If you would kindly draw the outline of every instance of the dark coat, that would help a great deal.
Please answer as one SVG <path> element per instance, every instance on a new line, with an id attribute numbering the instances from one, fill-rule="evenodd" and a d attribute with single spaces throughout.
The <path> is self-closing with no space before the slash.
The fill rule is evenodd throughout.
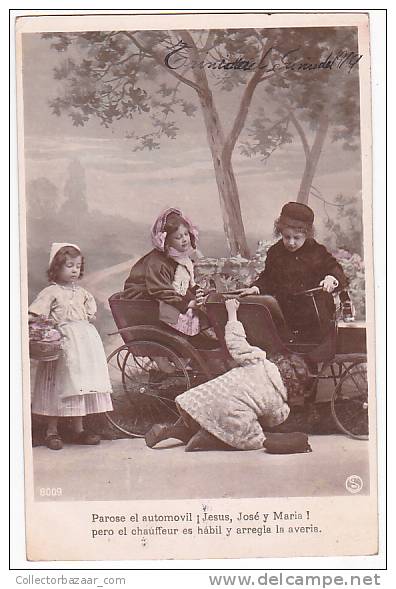
<path id="1" fill-rule="evenodd" d="M 341 266 L 325 247 L 312 239 L 307 239 L 301 248 L 294 252 L 287 251 L 281 239 L 268 250 L 265 268 L 253 285 L 258 287 L 261 294 L 268 294 L 274 296 L 278 301 L 285 317 L 286 322 L 293 331 L 297 331 L 304 334 L 308 337 L 318 331 L 318 320 L 311 297 L 294 295 L 299 292 L 317 287 L 327 274 L 334 276 L 339 282 L 338 291 L 346 288 L 348 281 Z M 328 293 L 323 292 L 315 296 L 322 320 L 326 323 L 332 317 L 334 310 L 333 297 Z"/>
<path id="2" fill-rule="evenodd" d="M 177 262 L 167 256 L 158 250 L 154 249 L 138 260 L 132 268 L 129 276 L 125 282 L 123 296 L 130 299 L 137 298 L 151 298 L 168 303 L 168 304 L 177 308 L 181 313 L 185 313 L 188 309 L 188 305 L 195 297 L 193 290 L 189 289 L 185 296 L 179 295 L 174 289 L 172 285 L 177 265 Z"/>

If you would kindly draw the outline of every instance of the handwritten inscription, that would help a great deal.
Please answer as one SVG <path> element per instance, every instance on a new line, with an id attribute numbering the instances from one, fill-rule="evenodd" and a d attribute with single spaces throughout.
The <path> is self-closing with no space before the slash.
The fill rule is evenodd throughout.
<path id="1" fill-rule="evenodd" d="M 283 50 L 271 46 L 262 57 L 257 59 L 247 59 L 241 56 L 232 57 L 228 55 L 217 59 L 192 60 L 190 56 L 188 44 L 181 40 L 174 44 L 164 58 L 165 65 L 170 69 L 175 70 L 182 68 L 219 70 L 227 71 L 231 70 L 246 71 L 260 70 L 267 72 L 291 71 L 296 72 L 310 72 L 328 70 L 346 70 L 349 74 L 364 56 L 353 51 L 332 49 L 318 62 L 313 62 L 301 55 L 301 47 Z"/>

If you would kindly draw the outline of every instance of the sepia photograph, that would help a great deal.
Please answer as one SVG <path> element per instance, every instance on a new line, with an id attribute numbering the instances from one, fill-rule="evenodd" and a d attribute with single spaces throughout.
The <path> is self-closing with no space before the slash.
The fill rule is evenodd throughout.
<path id="1" fill-rule="evenodd" d="M 27 551 L 29 560 L 48 560 L 367 555 L 378 552 L 374 311 L 372 220 L 369 20 L 367 14 L 276 14 L 235 15 L 85 15 L 21 17 L 16 20 L 20 220 Z M 49 525 L 59 529 L 56 543 L 45 535 Z"/>

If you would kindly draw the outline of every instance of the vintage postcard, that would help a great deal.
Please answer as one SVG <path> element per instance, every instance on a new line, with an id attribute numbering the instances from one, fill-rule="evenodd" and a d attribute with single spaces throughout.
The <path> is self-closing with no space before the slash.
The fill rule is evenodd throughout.
<path id="1" fill-rule="evenodd" d="M 378 553 L 375 362 L 372 239 L 372 181 L 369 19 L 367 14 L 122 14 L 70 15 L 24 16 L 16 19 L 23 354 L 23 384 L 27 559 L 33 561 L 239 558 L 374 555 Z"/>

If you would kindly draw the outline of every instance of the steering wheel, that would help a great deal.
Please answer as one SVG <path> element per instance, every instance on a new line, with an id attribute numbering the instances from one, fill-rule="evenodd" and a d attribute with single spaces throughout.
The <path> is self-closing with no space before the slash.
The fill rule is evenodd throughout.
<path id="1" fill-rule="evenodd" d="M 313 295 L 319 292 L 324 292 L 322 287 L 316 287 L 314 288 L 313 288 L 302 291 L 296 293 L 295 292 L 293 296 L 298 296 L 302 295 L 315 296 Z"/>

